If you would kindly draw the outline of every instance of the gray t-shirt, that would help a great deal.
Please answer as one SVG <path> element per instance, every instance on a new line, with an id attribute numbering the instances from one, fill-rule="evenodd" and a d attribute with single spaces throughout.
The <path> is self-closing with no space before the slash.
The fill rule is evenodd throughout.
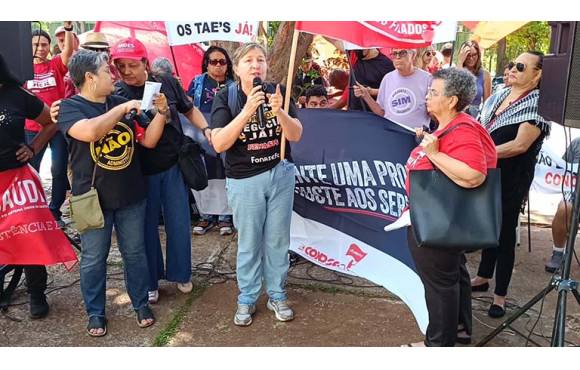
<path id="1" fill-rule="evenodd" d="M 381 83 L 377 99 L 377 102 L 385 112 L 384 117 L 390 120 L 407 126 L 413 128 L 419 128 L 424 125 L 429 127 L 430 119 L 426 107 L 426 97 L 432 78 L 430 74 L 420 69 L 415 69 L 415 72 L 409 76 L 403 76 L 396 70 L 386 74 Z"/>
<path id="2" fill-rule="evenodd" d="M 578 137 L 571 141 L 571 142 L 562 158 L 567 162 L 578 163 L 580 159 L 580 137 Z"/>

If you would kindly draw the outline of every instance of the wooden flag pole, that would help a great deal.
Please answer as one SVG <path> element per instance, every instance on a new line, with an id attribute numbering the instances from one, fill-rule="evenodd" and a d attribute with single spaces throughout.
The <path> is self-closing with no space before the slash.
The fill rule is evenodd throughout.
<path id="1" fill-rule="evenodd" d="M 284 109 L 287 113 L 289 109 L 292 92 L 293 76 L 294 78 L 293 72 L 295 63 L 295 59 L 296 55 L 299 31 L 294 29 L 288 70 L 286 88 L 285 94 Z M 286 146 L 286 142 L 285 135 L 284 131 L 282 131 L 280 147 L 280 154 L 281 160 L 285 160 Z"/>

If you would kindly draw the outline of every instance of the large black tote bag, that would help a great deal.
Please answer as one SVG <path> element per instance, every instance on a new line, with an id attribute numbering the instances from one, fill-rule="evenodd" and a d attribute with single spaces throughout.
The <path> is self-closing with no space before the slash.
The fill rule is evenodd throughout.
<path id="1" fill-rule="evenodd" d="M 489 169 L 485 182 L 476 188 L 469 189 L 460 187 L 439 170 L 419 170 L 410 172 L 410 216 L 418 246 L 454 250 L 470 251 L 488 248 L 498 247 L 502 219 L 501 196 L 501 178 L 499 169 Z"/>

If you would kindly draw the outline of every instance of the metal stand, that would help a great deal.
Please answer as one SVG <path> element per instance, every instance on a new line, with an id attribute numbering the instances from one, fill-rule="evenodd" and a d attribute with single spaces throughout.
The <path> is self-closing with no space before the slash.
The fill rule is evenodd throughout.
<path id="1" fill-rule="evenodd" d="M 565 331 L 566 309 L 567 294 L 571 292 L 580 306 L 580 295 L 578 291 L 578 282 L 570 279 L 571 264 L 576 236 L 578 231 L 578 224 L 580 220 L 580 181 L 577 181 L 575 191 L 576 196 L 573 203 L 571 222 L 570 226 L 564 254 L 562 274 L 553 276 L 547 287 L 545 288 L 488 335 L 475 345 L 478 347 L 484 346 L 506 328 L 510 327 L 514 332 L 524 337 L 528 337 L 512 327 L 509 326 L 553 290 L 557 289 L 558 293 L 558 298 L 552 332 L 551 346 L 556 347 L 563 347 L 565 342 Z M 580 166 L 576 174 L 577 178 L 580 173 Z M 538 346 L 539 344 L 531 340 L 529 341 Z"/>

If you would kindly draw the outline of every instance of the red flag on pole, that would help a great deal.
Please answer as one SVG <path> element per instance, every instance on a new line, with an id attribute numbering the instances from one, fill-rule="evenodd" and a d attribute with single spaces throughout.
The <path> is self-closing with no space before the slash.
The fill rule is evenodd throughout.
<path id="1" fill-rule="evenodd" d="M 63 232 L 58 226 L 48 207 L 40 179 L 37 173 L 27 164 L 26 166 L 0 172 L 0 264 L 7 265 L 51 265 L 62 262 L 68 270 L 77 262 L 77 257 L 69 242 Z"/>
<path id="2" fill-rule="evenodd" d="M 344 41 L 363 47 L 415 48 L 425 47 L 431 44 L 434 36 L 434 29 L 441 22 L 429 21 L 317 21 L 300 21 L 296 23 L 296 29 L 305 32 L 317 34 Z"/>

